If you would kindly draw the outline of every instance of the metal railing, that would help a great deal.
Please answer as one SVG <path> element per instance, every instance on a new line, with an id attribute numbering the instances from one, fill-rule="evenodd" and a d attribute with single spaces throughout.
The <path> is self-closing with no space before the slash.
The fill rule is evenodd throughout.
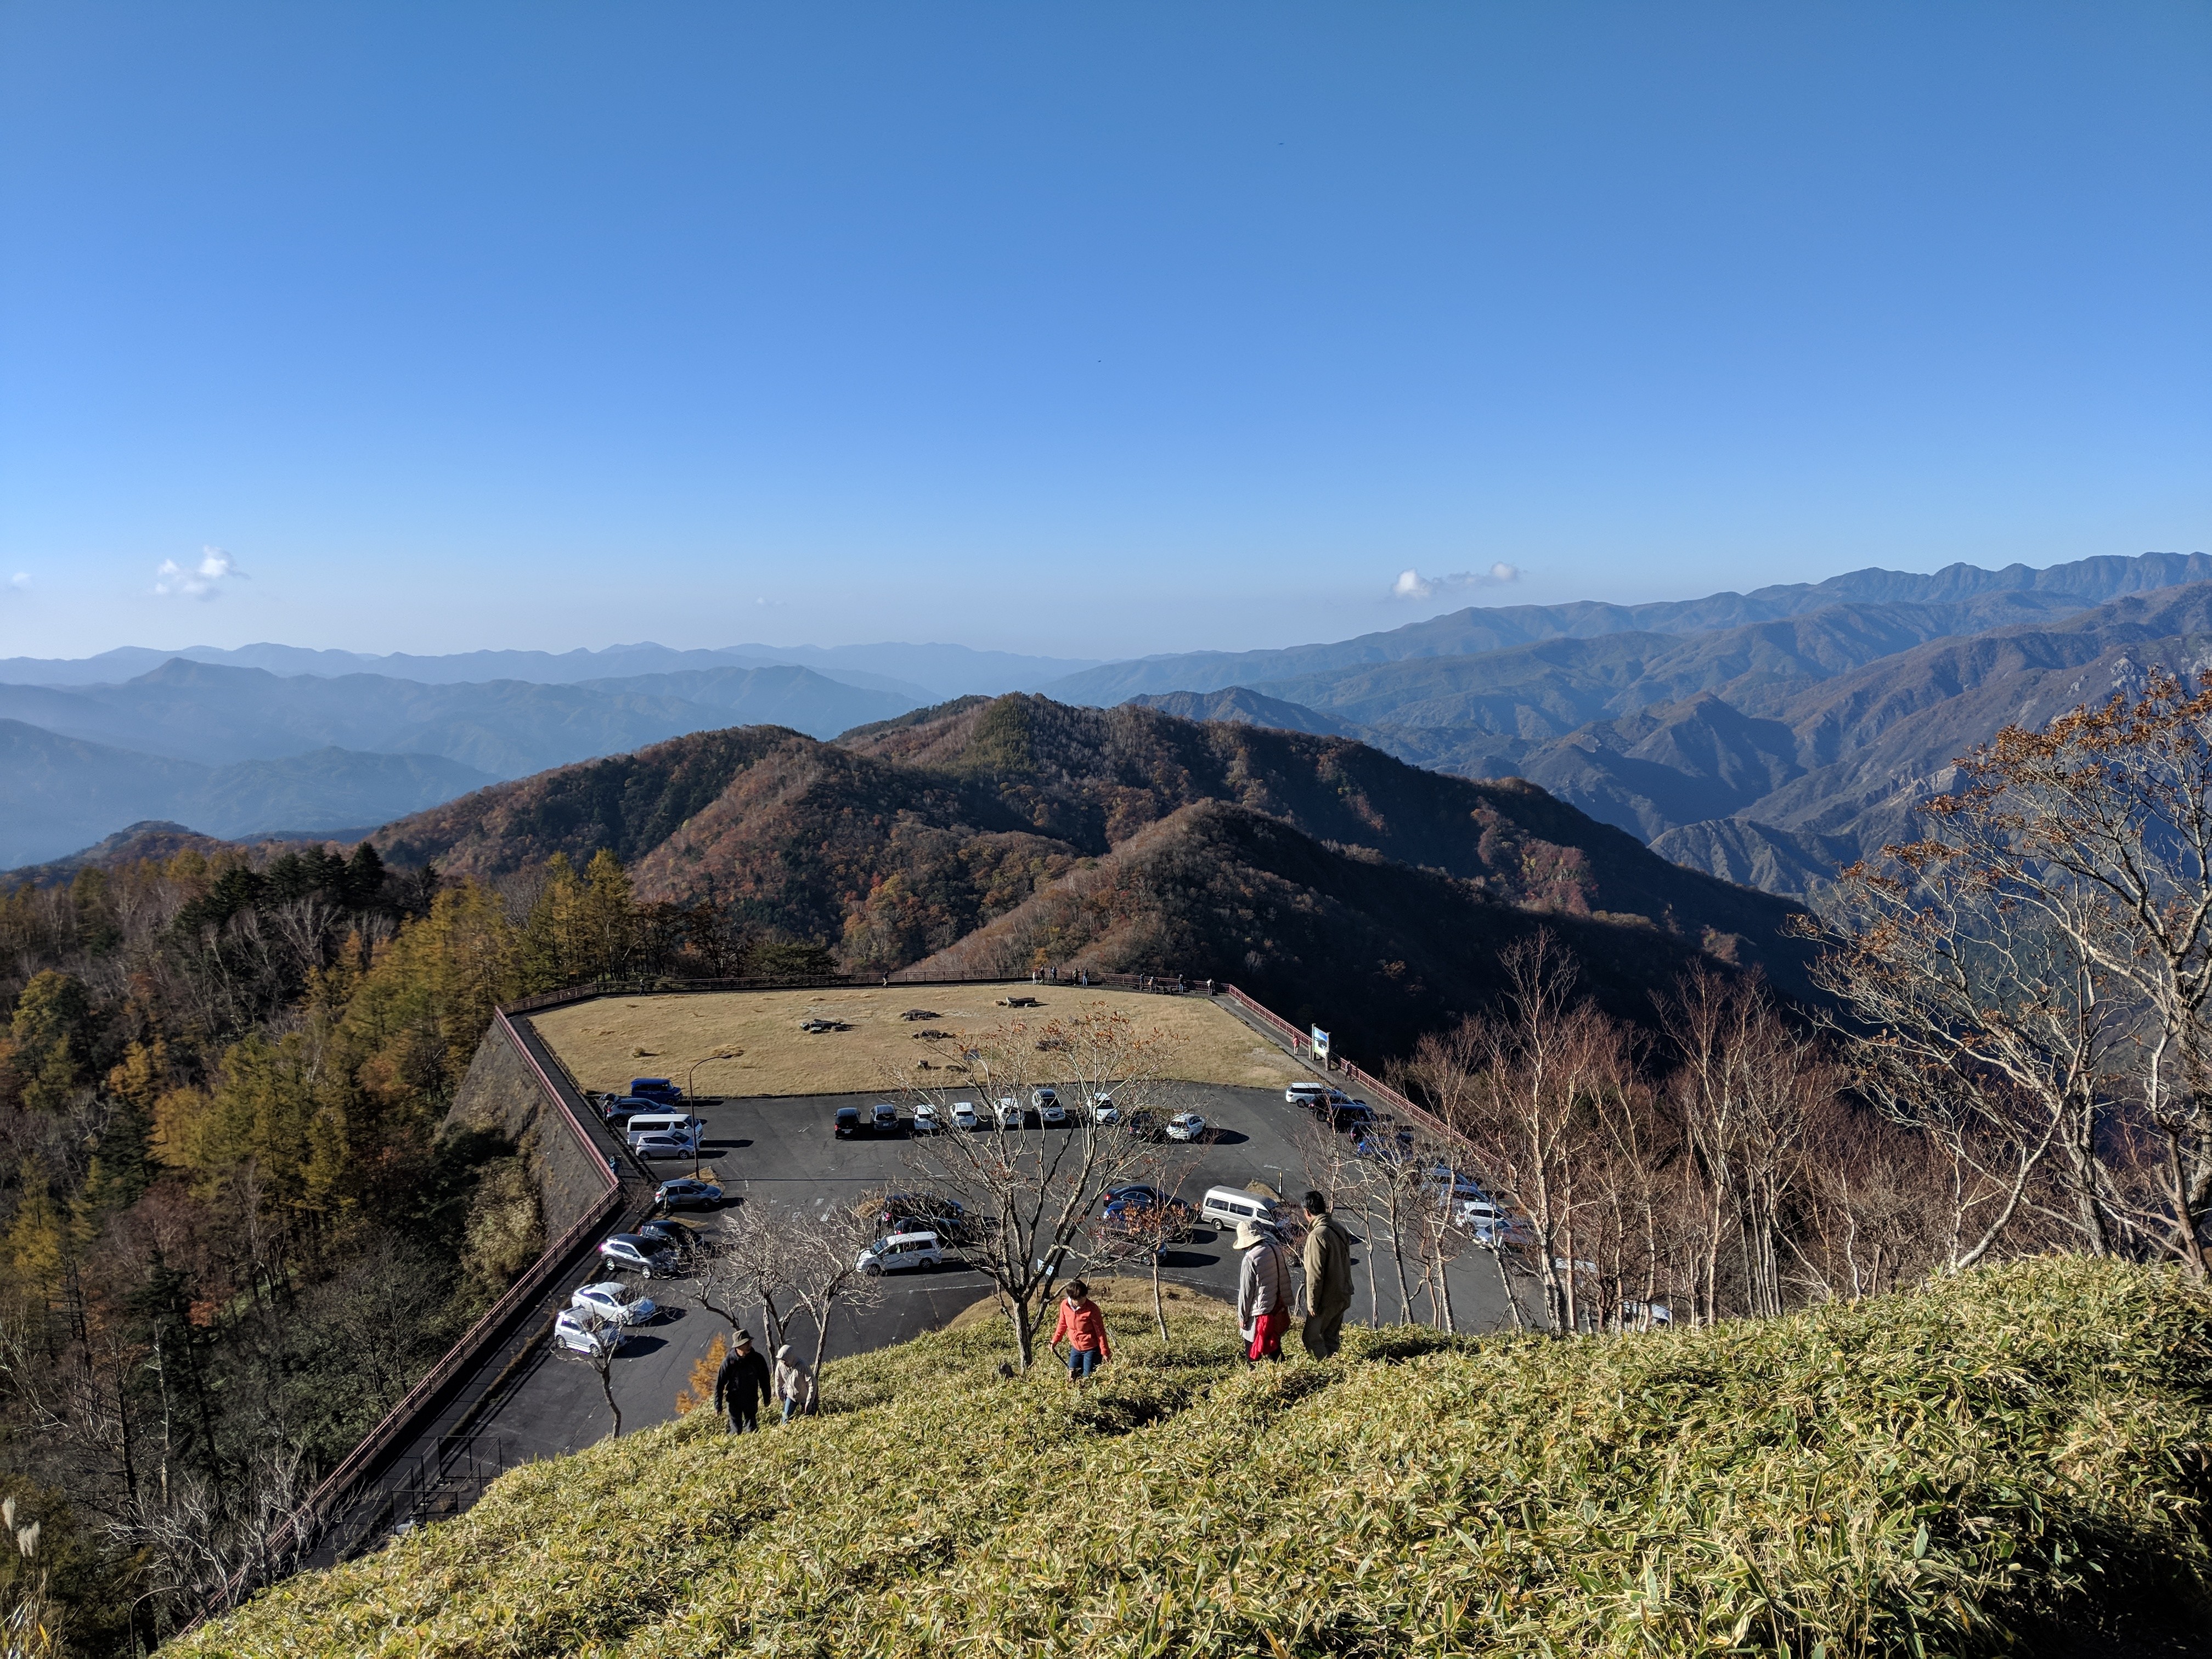
<path id="1" fill-rule="evenodd" d="M 1285 1042 L 1294 1057 L 1340 1075 L 1389 1109 L 1392 1115 L 1417 1124 L 1453 1146 L 1465 1147 L 1465 1139 L 1437 1116 L 1376 1077 L 1349 1060 L 1332 1054 L 1324 1061 L 1315 1056 L 1310 1037 L 1236 986 L 1223 983 L 1219 992 L 1244 1009 L 1279 1040 Z"/>

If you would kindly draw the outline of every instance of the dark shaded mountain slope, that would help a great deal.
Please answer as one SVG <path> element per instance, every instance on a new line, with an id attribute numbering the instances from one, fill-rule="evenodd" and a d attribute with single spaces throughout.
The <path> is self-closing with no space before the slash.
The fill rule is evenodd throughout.
<path id="1" fill-rule="evenodd" d="M 1583 963 L 1583 984 L 1617 1014 L 1642 1024 L 1652 1018 L 1651 994 L 1706 957 L 1697 941 L 1649 924 L 1535 910 L 1497 902 L 1476 883 L 1318 842 L 1275 818 L 1221 801 L 1188 805 L 1069 872 L 1022 904 L 910 970 L 912 976 L 1018 975 L 1042 965 L 1119 972 L 1177 971 L 1193 977 L 1232 980 L 1297 1024 L 1326 1023 L 1363 1054 L 1403 1052 L 1419 1034 L 1494 1003 L 1506 988 L 1498 953 L 1544 927 L 1555 933 Z M 1766 959 L 1784 984 L 1802 991 L 1798 963 Z"/>

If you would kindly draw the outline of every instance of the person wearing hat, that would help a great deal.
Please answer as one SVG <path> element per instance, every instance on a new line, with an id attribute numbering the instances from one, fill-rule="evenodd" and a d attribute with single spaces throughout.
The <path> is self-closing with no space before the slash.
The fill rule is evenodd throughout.
<path id="1" fill-rule="evenodd" d="M 816 1403 L 817 1386 L 813 1372 L 798 1356 L 792 1344 L 786 1343 L 776 1348 L 773 1376 L 774 1397 L 781 1402 L 782 1421 L 787 1424 L 794 1414 L 811 1414 Z"/>
<path id="2" fill-rule="evenodd" d="M 736 1331 L 733 1345 L 716 1373 L 714 1402 L 716 1410 L 726 1410 L 731 1432 L 741 1433 L 757 1430 L 758 1407 L 771 1395 L 771 1378 L 766 1360 L 754 1347 L 750 1333 L 742 1329 Z"/>
<path id="3" fill-rule="evenodd" d="M 1110 1348 L 1102 1310 L 1089 1298 L 1087 1284 L 1079 1279 L 1068 1283 L 1050 1345 L 1056 1350 L 1063 1340 L 1070 1344 L 1066 1358 L 1071 1381 L 1079 1385 L 1110 1356 Z"/>
<path id="4" fill-rule="evenodd" d="M 1339 1350 L 1343 1322 L 1353 1298 L 1350 1237 L 1329 1212 L 1328 1200 L 1318 1190 L 1309 1190 L 1304 1194 L 1303 1206 L 1310 1222 L 1303 1255 L 1308 1312 L 1300 1332 L 1308 1352 L 1317 1360 L 1330 1358 Z"/>
<path id="5" fill-rule="evenodd" d="M 1252 1220 L 1240 1221 L 1235 1238 L 1235 1248 L 1245 1253 L 1239 1275 L 1237 1310 L 1241 1334 L 1248 1345 L 1248 1360 L 1281 1359 L 1281 1340 L 1288 1328 L 1293 1289 L 1286 1250 Z"/>

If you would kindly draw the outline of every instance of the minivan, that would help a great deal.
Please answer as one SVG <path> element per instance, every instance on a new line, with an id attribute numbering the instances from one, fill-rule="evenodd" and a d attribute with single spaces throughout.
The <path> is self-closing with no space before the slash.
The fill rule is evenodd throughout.
<path id="1" fill-rule="evenodd" d="M 687 1112 L 666 1113 L 637 1113 L 629 1119 L 624 1130 L 628 1143 L 634 1150 L 638 1146 L 642 1137 L 647 1134 L 672 1134 L 695 1143 L 703 1130 L 703 1122 Z"/>
<path id="2" fill-rule="evenodd" d="M 657 1102 L 665 1107 L 679 1104 L 684 1097 L 681 1091 L 667 1078 L 641 1078 L 631 1079 L 627 1091 L 629 1095 Z"/>
<path id="3" fill-rule="evenodd" d="M 1271 1227 L 1275 1224 L 1276 1207 L 1273 1202 L 1261 1194 L 1246 1190 L 1216 1186 L 1206 1191 L 1200 1208 L 1204 1218 L 1218 1225 L 1231 1228 L 1246 1220 Z"/>

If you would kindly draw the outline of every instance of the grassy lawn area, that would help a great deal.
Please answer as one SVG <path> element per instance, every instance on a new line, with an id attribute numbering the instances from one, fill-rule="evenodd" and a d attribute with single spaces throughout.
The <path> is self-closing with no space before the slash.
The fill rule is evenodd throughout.
<path id="1" fill-rule="evenodd" d="M 958 1043 L 921 1039 L 923 1030 L 979 1033 L 1022 1021 L 1036 1029 L 1054 1018 L 1102 1007 L 1125 1013 L 1141 1028 L 1164 1030 L 1173 1046 L 1164 1075 L 1174 1080 L 1243 1086 L 1278 1086 L 1307 1075 L 1279 1048 L 1207 998 L 1017 982 L 1004 985 L 865 988 L 610 997 L 532 1015 L 531 1020 L 586 1090 L 611 1091 L 638 1075 L 671 1075 L 681 1085 L 694 1060 L 735 1051 L 738 1059 L 713 1060 L 696 1068 L 696 1089 L 707 1096 L 761 1097 L 861 1093 L 894 1089 L 910 1078 L 939 1084 L 950 1080 L 941 1066 L 958 1061 Z M 1018 1011 L 997 1006 L 1005 996 L 1035 995 L 1043 1006 Z M 849 1029 L 808 1034 L 800 1024 L 810 1018 L 841 1022 Z M 1038 1081 L 1052 1081 L 1048 1056 L 1040 1055 Z M 901 1016 L 915 1009 L 930 1011 L 930 1019 L 909 1021 Z M 933 1069 L 915 1071 L 924 1059 Z"/>

